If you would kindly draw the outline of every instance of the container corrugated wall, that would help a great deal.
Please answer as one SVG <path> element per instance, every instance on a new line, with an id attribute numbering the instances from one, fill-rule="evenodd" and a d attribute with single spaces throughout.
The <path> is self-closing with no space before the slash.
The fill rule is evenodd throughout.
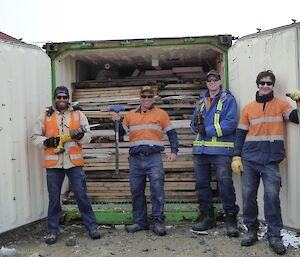
<path id="1" fill-rule="evenodd" d="M 263 70 L 269 69 L 273 71 L 276 76 L 276 84 L 274 90 L 275 96 L 289 101 L 296 109 L 296 104 L 284 95 L 300 87 L 299 75 L 299 41 L 299 24 L 288 26 L 252 35 L 239 39 L 229 52 L 229 67 L 230 89 L 236 97 L 241 109 L 247 103 L 254 100 L 257 89 L 255 81 L 258 73 Z M 281 205 L 284 225 L 296 229 L 300 229 L 300 221 L 299 217 L 300 209 L 300 202 L 299 198 L 300 194 L 300 174 L 299 170 L 300 164 L 300 126 L 291 123 L 287 123 L 286 149 L 287 157 L 280 165 L 280 171 L 282 178 L 281 201 Z M 263 210 L 263 187 L 261 182 L 258 199 L 259 207 L 260 219 L 264 219 Z M 239 178 L 236 178 L 237 192 L 239 199 L 240 206 L 242 206 Z"/>
<path id="2" fill-rule="evenodd" d="M 51 103 L 51 82 L 50 59 L 42 50 L 35 46 L 10 42 L 0 41 L 0 84 L 1 88 L 0 101 L 0 140 L 1 144 L 0 153 L 1 158 L 0 165 L 0 233 L 10 230 L 17 227 L 37 220 L 43 218 L 47 215 L 47 194 L 45 174 L 42 165 L 42 159 L 41 150 L 34 147 L 30 142 L 30 137 L 34 123 L 43 108 Z"/>

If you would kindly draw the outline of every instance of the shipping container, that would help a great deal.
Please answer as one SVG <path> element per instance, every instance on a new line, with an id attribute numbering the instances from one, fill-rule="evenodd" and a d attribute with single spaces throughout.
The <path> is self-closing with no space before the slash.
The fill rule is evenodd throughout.
<path id="1" fill-rule="evenodd" d="M 72 92 L 74 104 L 81 106 L 86 113 L 91 124 L 101 121 L 103 126 L 93 131 L 93 142 L 85 148 L 87 178 L 89 195 L 93 201 L 96 212 L 104 206 L 108 212 L 113 203 L 124 204 L 130 202 L 126 154 L 128 147 L 128 138 L 122 138 L 120 145 L 120 176 L 114 175 L 114 141 L 113 125 L 107 116 L 107 106 L 118 103 L 125 106 L 125 112 L 138 104 L 138 89 L 145 84 L 155 85 L 158 93 L 157 104 L 168 111 L 179 131 L 179 138 L 181 145 L 178 161 L 171 165 L 165 162 L 166 172 L 167 209 L 175 203 L 182 217 L 189 214 L 187 210 L 178 207 L 196 208 L 191 147 L 193 136 L 187 129 L 196 97 L 204 87 L 205 73 L 213 67 L 222 74 L 224 86 L 232 91 L 236 98 L 240 108 L 254 99 L 256 88 L 255 80 L 258 73 L 265 69 L 272 69 L 277 78 L 274 95 L 285 99 L 285 93 L 299 87 L 299 23 L 290 25 L 254 34 L 237 40 L 232 47 L 232 35 L 177 38 L 134 40 L 90 41 L 55 43 L 46 43 L 45 48 L 50 58 L 37 47 L 1 42 L 0 58 L 1 78 L 5 94 L 1 95 L 2 124 L 0 132 L 7 148 L 2 148 L 1 176 L 1 188 L 0 233 L 46 216 L 47 203 L 46 188 L 41 165 L 41 153 L 28 143 L 32 126 L 41 109 L 51 103 L 51 93 L 57 85 L 66 85 Z M 297 199 L 300 179 L 298 172 L 299 158 L 300 128 L 293 124 L 288 124 L 286 145 L 288 157 L 281 165 L 282 181 L 281 201 L 284 225 L 296 229 L 300 229 L 300 223 L 297 214 L 300 210 L 300 203 Z M 117 220 L 124 221 L 118 213 L 111 211 L 107 221 Z M 240 206 L 242 207 L 239 178 L 234 178 Z M 263 204 L 262 187 L 259 191 L 260 218 L 263 219 Z M 72 204 L 72 192 L 64 202 Z M 17 202 L 16 195 L 21 195 L 22 203 Z M 18 217 L 7 223 L 9 216 Z M 170 220 L 176 212 L 170 212 Z M 22 120 L 21 124 L 11 124 Z M 218 186 L 213 181 L 214 190 Z"/>
<path id="2" fill-rule="evenodd" d="M 254 100 L 256 89 L 256 77 L 259 72 L 263 70 L 272 70 L 276 76 L 276 83 L 274 89 L 274 96 L 287 100 L 296 108 L 296 103 L 284 95 L 287 93 L 300 88 L 300 54 L 300 35 L 299 31 L 300 25 L 298 23 L 250 35 L 240 38 L 229 50 L 229 77 L 230 89 L 235 96 L 238 102 L 240 107 Z M 292 123 L 286 123 L 286 131 L 287 133 L 285 143 L 287 157 L 280 165 L 280 172 L 282 177 L 281 200 L 282 217 L 284 225 L 296 229 L 300 230 L 300 221 L 298 214 L 300 211 L 300 202 L 298 198 L 300 194 L 300 175 L 299 171 L 300 163 L 300 127 Z M 258 201 L 260 218 L 264 220 L 263 211 L 263 186 L 261 182 Z M 237 196 L 241 197 L 241 193 L 238 191 Z M 238 202 L 242 203 L 241 198 Z"/>
<path id="3" fill-rule="evenodd" d="M 47 192 L 45 175 L 43 171 L 41 159 L 42 158 L 41 151 L 32 147 L 30 140 L 33 126 L 37 116 L 45 107 L 51 103 L 51 87 L 49 86 L 51 81 L 50 60 L 48 56 L 36 46 L 28 45 L 23 43 L 4 41 L 0 41 L 0 78 L 1 92 L 0 97 L 1 101 L 0 108 L 1 123 L 0 128 L 1 152 L 0 171 L 0 233 L 40 219 L 46 217 L 47 213 Z"/>

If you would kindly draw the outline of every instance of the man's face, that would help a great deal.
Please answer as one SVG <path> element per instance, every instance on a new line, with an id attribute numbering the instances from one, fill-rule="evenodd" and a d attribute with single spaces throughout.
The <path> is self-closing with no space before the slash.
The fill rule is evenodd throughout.
<path id="1" fill-rule="evenodd" d="M 266 95 L 272 92 L 273 90 L 274 85 L 273 84 L 272 79 L 268 76 L 264 77 L 262 77 L 259 82 L 258 88 L 259 90 L 259 95 L 261 96 Z"/>
<path id="2" fill-rule="evenodd" d="M 56 95 L 55 100 L 56 107 L 58 111 L 62 111 L 67 109 L 68 107 L 68 103 L 69 99 L 67 95 L 63 93 L 60 93 Z"/>
<path id="3" fill-rule="evenodd" d="M 155 100 L 154 95 L 148 92 L 144 92 L 142 93 L 141 93 L 140 97 L 140 101 L 141 107 L 143 110 L 147 110 L 150 109 L 150 108 L 153 104 Z"/>
<path id="4" fill-rule="evenodd" d="M 222 82 L 222 81 L 214 76 L 210 76 L 207 78 L 206 85 L 209 91 L 218 91 L 220 89 Z"/>

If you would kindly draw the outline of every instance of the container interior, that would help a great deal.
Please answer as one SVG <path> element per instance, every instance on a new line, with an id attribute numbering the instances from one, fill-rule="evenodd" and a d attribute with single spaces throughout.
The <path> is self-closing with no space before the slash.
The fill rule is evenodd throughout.
<path id="1" fill-rule="evenodd" d="M 129 175 L 128 156 L 129 144 L 128 135 L 119 138 L 119 168 L 120 174 L 116 176 L 115 149 L 115 138 L 114 125 L 110 118 L 110 105 L 122 105 L 125 110 L 121 112 L 122 117 L 130 110 L 137 107 L 139 103 L 140 88 L 145 85 L 150 85 L 154 88 L 156 95 L 156 106 L 167 111 L 177 132 L 179 141 L 179 151 L 177 161 L 172 163 L 167 161 L 167 156 L 170 151 L 168 138 L 165 134 L 163 142 L 166 150 L 162 153 L 164 163 L 165 177 L 165 196 L 166 202 L 197 202 L 196 198 L 193 166 L 192 147 L 195 136 L 189 126 L 193 111 L 201 94 L 205 89 L 206 73 L 211 69 L 217 69 L 223 76 L 224 72 L 223 54 L 214 47 L 207 45 L 182 45 L 178 46 L 155 46 L 97 49 L 89 49 L 77 51 L 67 51 L 59 61 L 59 65 L 65 70 L 75 68 L 71 71 L 73 75 L 72 86 L 73 92 L 72 101 L 81 107 L 88 118 L 90 124 L 101 123 L 98 127 L 92 129 L 92 140 L 90 144 L 84 146 L 85 168 L 87 179 L 88 194 L 93 203 L 123 203 L 131 202 L 131 197 L 129 185 Z M 217 200 L 217 184 L 214 176 L 211 183 L 214 194 Z M 70 192 L 64 203 L 74 203 L 74 194 Z M 146 191 L 147 200 L 150 201 L 149 182 L 147 182 Z"/>

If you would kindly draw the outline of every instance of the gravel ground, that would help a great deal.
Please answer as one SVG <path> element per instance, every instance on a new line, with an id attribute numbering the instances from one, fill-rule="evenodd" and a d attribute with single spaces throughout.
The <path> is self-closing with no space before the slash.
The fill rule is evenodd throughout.
<path id="1" fill-rule="evenodd" d="M 174 223 L 167 223 L 168 233 L 166 237 L 159 237 L 153 234 L 151 230 L 138 232 L 134 234 L 128 234 L 122 225 L 116 226 L 100 226 L 100 230 L 102 237 L 100 240 L 91 240 L 88 236 L 83 226 L 79 224 L 62 225 L 58 242 L 53 245 L 46 245 L 44 241 L 46 222 L 43 221 L 0 235 L 0 246 L 4 246 L 10 249 L 15 248 L 16 252 L 9 256 L 24 257 L 109 257 L 113 256 L 132 257 L 190 257 L 259 257 L 265 257 L 278 256 L 271 249 L 264 238 L 251 247 L 240 247 L 240 238 L 230 238 L 226 236 L 224 222 L 218 222 L 217 227 L 208 231 L 208 235 L 195 235 L 190 230 L 192 222 Z M 289 247 L 285 257 L 300 256 L 300 250 Z M 73 246 L 66 246 L 70 239 L 76 244 Z"/>

